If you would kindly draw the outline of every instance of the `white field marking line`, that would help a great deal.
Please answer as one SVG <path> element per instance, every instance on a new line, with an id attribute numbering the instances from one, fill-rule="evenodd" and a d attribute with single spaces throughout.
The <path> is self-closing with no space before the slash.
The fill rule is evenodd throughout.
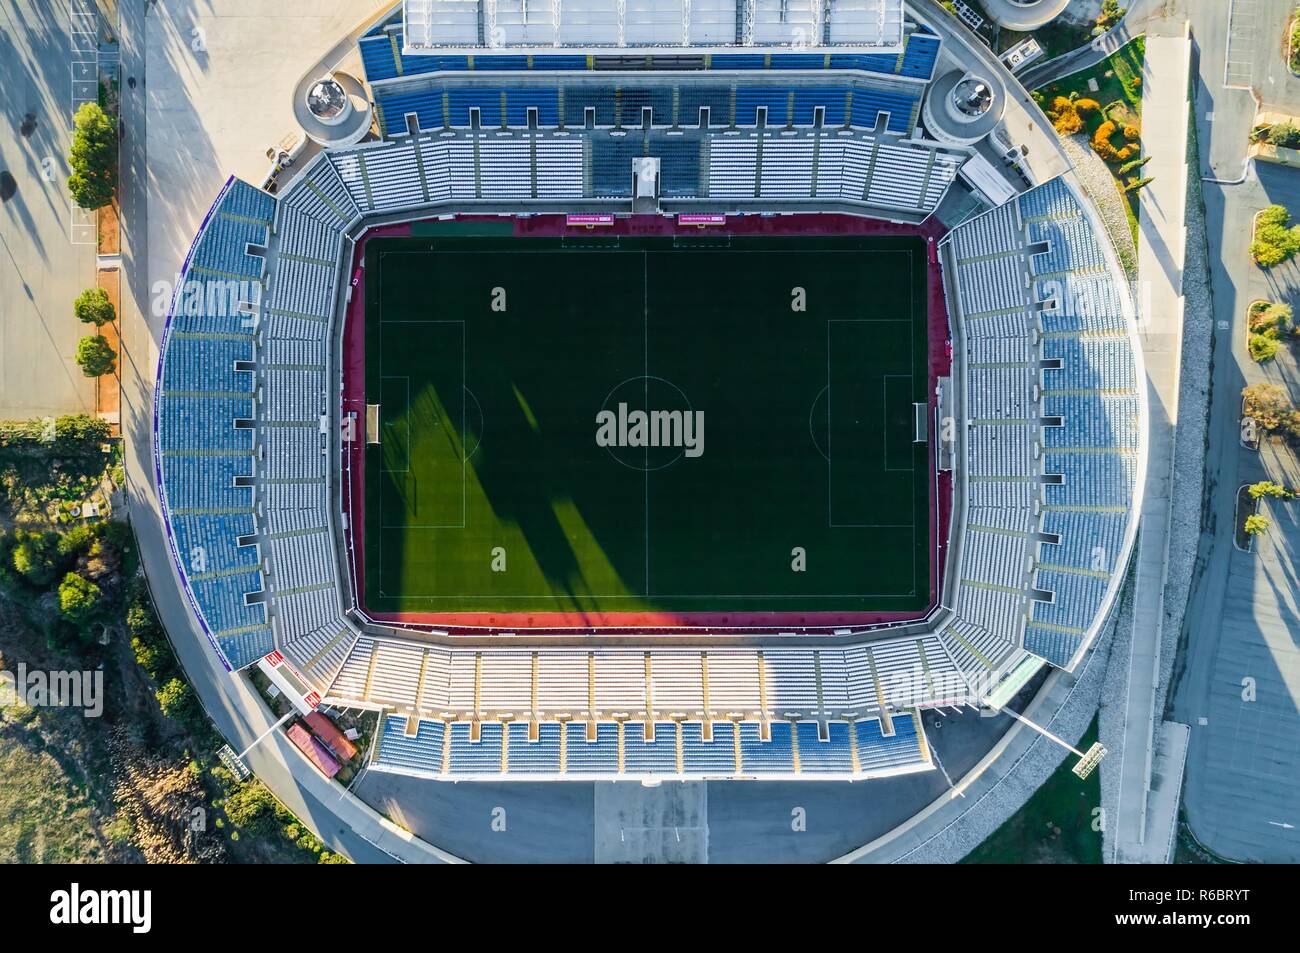
<path id="1" fill-rule="evenodd" d="M 466 448 L 467 433 L 466 418 L 468 401 L 466 373 L 467 363 L 467 327 L 465 321 L 460 320 L 460 329 L 462 341 L 461 366 L 462 371 L 460 399 L 462 405 L 461 426 L 459 438 L 462 461 L 461 481 L 462 485 L 462 502 L 461 529 L 465 529 L 467 522 L 467 475 L 466 471 L 468 459 Z"/>
<path id="2" fill-rule="evenodd" d="M 847 594 L 807 594 L 761 593 L 717 594 L 707 593 L 693 594 L 656 594 L 655 599 L 702 600 L 729 599 L 757 600 L 828 599 L 861 599 L 870 598 L 907 599 L 915 597 L 915 592 L 899 593 L 856 592 Z M 531 599 L 556 601 L 568 597 L 528 595 L 524 594 L 510 595 L 492 593 L 484 595 L 403 594 L 399 597 L 383 597 L 397 599 L 443 600 L 461 599 L 466 600 L 489 599 Z M 587 598 L 614 600 L 645 599 L 636 592 L 611 595 L 583 594 Z M 859 609 L 850 607 L 841 611 L 854 612 L 909 611 L 905 609 Z M 582 611 L 581 607 L 557 610 L 545 609 L 535 611 Z M 445 610 L 449 612 L 464 611 L 487 611 L 467 608 Z M 769 611 L 802 611 L 795 609 L 782 609 L 778 608 Z M 686 609 L 681 611 L 719 611 Z M 908 528 L 900 524 L 899 529 Z"/>
<path id="3" fill-rule="evenodd" d="M 882 392 L 882 456 L 884 464 L 884 473 L 894 472 L 915 473 L 915 468 L 911 460 L 906 468 L 896 468 L 888 466 L 888 380 L 893 379 L 902 379 L 911 384 L 913 376 L 910 372 L 906 374 L 885 374 L 881 376 Z M 911 395 L 909 391 L 907 404 L 911 405 Z"/>
<path id="4" fill-rule="evenodd" d="M 462 517 L 459 524 L 423 524 L 405 523 L 398 525 L 390 525 L 382 521 L 382 508 L 380 530 L 407 529 L 467 529 L 467 504 L 466 473 L 467 457 L 465 453 L 465 445 L 462 441 L 460 449 L 462 460 Z M 465 384 L 466 336 L 465 319 L 437 319 L 432 321 L 400 321 L 380 322 L 391 324 L 455 324 L 461 326 L 462 348 L 462 379 L 461 396 L 462 406 L 461 437 L 463 441 L 466 423 L 465 417 L 467 401 L 465 396 L 467 392 Z M 407 384 L 407 469 L 383 471 L 393 473 L 409 472 L 411 436 L 409 390 L 409 377 L 405 377 Z M 383 340 L 381 331 L 381 367 L 383 352 Z M 399 379 L 401 375 L 393 375 L 388 379 Z"/>
<path id="5" fill-rule="evenodd" d="M 731 599 L 760 600 L 805 598 L 813 600 L 836 599 L 892 598 L 897 599 L 914 598 L 915 590 L 907 593 L 858 592 L 847 594 L 774 594 L 770 593 L 712 594 L 660 594 L 654 598 L 700 600 Z M 504 595 L 500 594 L 447 596 L 439 594 L 404 594 L 400 597 L 385 597 L 417 600 L 538 599 L 537 595 Z M 643 346 L 644 368 L 648 378 L 648 258 L 651 252 L 645 249 L 643 253 L 643 319 L 645 323 Z M 649 561 L 648 484 L 649 471 L 647 471 L 646 547 L 647 591 L 644 596 L 634 593 L 622 593 L 614 595 L 586 594 L 588 598 L 610 600 L 625 600 L 649 598 L 648 583 Z M 914 325 L 914 317 L 877 319 L 867 318 L 845 319 L 828 319 L 828 353 L 827 364 L 828 422 L 829 418 L 829 324 L 834 321 L 874 324 L 906 322 Z M 857 528 L 895 530 L 909 529 L 911 533 L 913 551 L 915 547 L 916 526 L 914 521 L 907 524 L 854 524 L 843 527 L 828 523 L 828 528 Z M 465 320 L 437 319 L 430 321 L 402 319 L 386 320 L 381 317 L 381 324 L 404 324 L 454 323 L 465 324 Z M 819 251 L 811 249 L 788 249 L 801 254 L 860 254 L 864 249 L 835 249 Z M 466 528 L 462 523 L 461 527 L 434 525 L 430 526 L 406 524 L 402 526 L 381 526 L 381 529 L 431 529 Z M 387 251 L 380 254 L 379 260 L 390 254 L 427 254 L 425 250 Z M 915 335 L 913 326 L 910 331 L 910 350 L 913 361 L 915 354 Z M 914 256 L 910 250 L 897 250 L 890 252 L 877 252 L 877 254 L 895 253 L 906 254 L 910 264 Z M 909 311 L 914 304 L 912 284 L 908 282 Z M 543 254 L 556 249 L 536 249 L 527 252 L 533 254 Z M 438 254 L 473 254 L 472 252 L 449 250 Z M 464 349 L 463 345 L 462 379 L 464 382 Z M 905 375 L 887 375 L 911 378 L 911 372 Z M 470 608 L 446 611 L 475 611 Z M 381 379 L 383 353 L 381 337 Z M 382 289 L 382 269 L 378 283 Z M 915 568 L 915 551 L 911 559 Z M 548 597 L 557 602 L 560 597 Z M 648 402 L 648 379 L 646 385 Z"/>
<path id="6" fill-rule="evenodd" d="M 872 324 L 893 324 L 906 322 L 910 324 L 911 318 L 870 319 L 864 318 L 835 319 L 827 319 L 827 427 L 826 449 L 828 490 L 827 519 L 828 529 L 893 528 L 907 528 L 913 524 L 879 524 L 865 523 L 841 524 L 834 521 L 831 509 L 833 489 L 831 439 L 831 373 L 830 366 L 832 349 L 831 344 L 831 325 L 837 323 Z M 910 369 L 907 374 L 881 375 L 882 381 L 890 376 L 905 377 L 910 381 L 912 375 Z M 886 460 L 882 457 L 882 472 L 891 472 L 885 464 Z"/>
<path id="7" fill-rule="evenodd" d="M 643 485 L 644 489 L 644 580 L 645 598 L 650 599 L 650 545 L 651 525 L 649 515 L 649 488 L 650 476 L 648 464 L 649 446 L 644 449 L 643 465 L 644 475 Z M 644 388 L 643 405 L 649 412 L 648 390 L 649 386 L 648 347 L 648 314 L 649 310 L 648 297 L 649 286 L 648 281 L 648 251 L 643 249 L 641 253 L 643 264 L 643 374 Z"/>
<path id="8" fill-rule="evenodd" d="M 909 450 L 909 471 L 913 473 L 911 536 L 911 578 L 913 582 L 912 595 L 917 593 L 917 540 L 918 524 L 924 519 L 927 533 L 930 525 L 930 503 L 927 490 L 927 501 L 924 513 L 918 515 L 915 487 L 914 457 L 915 449 L 914 444 Z M 914 277 L 915 273 L 913 252 L 908 249 L 908 277 L 909 355 L 909 376 L 914 379 L 916 359 Z M 929 385 L 928 341 L 929 337 L 929 312 L 927 299 L 924 340 L 928 344 L 924 351 L 923 392 L 928 404 L 929 394 L 925 390 Z M 935 521 L 937 538 L 937 508 L 939 503 L 937 493 L 933 505 L 936 509 Z M 928 290 L 928 262 L 926 262 L 927 294 Z M 909 390 L 909 401 L 913 399 L 913 393 Z"/>
<path id="9" fill-rule="evenodd" d="M 376 256 L 375 269 L 377 271 L 375 285 L 375 303 L 379 313 L 378 343 L 379 347 L 379 394 L 382 413 L 383 347 L 383 294 L 382 290 L 383 274 L 383 261 L 386 254 L 381 247 Z M 377 581 L 380 595 L 383 595 L 383 566 L 382 557 L 384 548 L 383 531 L 383 505 L 384 485 L 381 477 L 379 495 L 379 511 L 378 516 L 379 524 L 375 531 L 378 538 L 378 576 Z M 382 422 L 380 424 L 382 434 Z"/>

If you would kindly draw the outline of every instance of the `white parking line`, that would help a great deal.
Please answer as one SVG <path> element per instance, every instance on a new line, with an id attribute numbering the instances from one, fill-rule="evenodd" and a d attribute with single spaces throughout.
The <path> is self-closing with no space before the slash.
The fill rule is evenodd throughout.
<path id="1" fill-rule="evenodd" d="M 98 15 L 92 2 L 88 0 L 71 0 L 69 17 L 70 37 L 70 129 L 77 109 L 86 102 L 98 102 L 99 94 L 98 32 Z M 75 245 L 95 245 L 97 241 L 97 218 L 95 213 L 82 208 L 69 198 L 70 211 L 69 224 L 69 241 Z"/>
<path id="2" fill-rule="evenodd" d="M 70 200 L 70 242 L 75 245 L 97 245 L 97 226 L 95 213 L 80 207 L 75 202 Z"/>
<path id="3" fill-rule="evenodd" d="M 1231 0 L 1227 14 L 1229 18 L 1225 54 L 1224 87 L 1229 88 L 1250 88 L 1256 49 L 1257 0 Z"/>

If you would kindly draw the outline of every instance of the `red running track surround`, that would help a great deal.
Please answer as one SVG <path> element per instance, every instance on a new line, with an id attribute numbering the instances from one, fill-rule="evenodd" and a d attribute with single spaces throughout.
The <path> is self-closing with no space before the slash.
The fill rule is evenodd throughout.
<path id="1" fill-rule="evenodd" d="M 351 550 L 350 563 L 358 606 L 375 622 L 468 635 L 483 635 L 485 630 L 555 634 L 639 635 L 649 631 L 687 635 L 797 631 L 809 634 L 828 634 L 838 628 L 895 624 L 924 618 L 935 606 L 948 549 L 953 487 L 952 473 L 941 473 L 931 486 L 930 531 L 936 558 L 931 568 L 931 605 L 921 612 L 519 612 L 423 612 L 377 613 L 364 609 L 364 382 L 365 340 L 363 263 L 366 243 L 371 237 L 400 237 L 412 234 L 410 222 L 369 229 L 356 244 L 351 268 L 353 292 L 346 310 L 343 337 L 343 413 L 356 412 L 355 440 L 345 451 L 343 511 L 347 522 L 344 537 Z M 920 235 L 928 242 L 929 417 L 935 416 L 937 379 L 952 372 L 951 339 L 937 245 L 948 230 L 933 218 L 919 226 L 839 214 L 803 213 L 777 216 L 728 216 L 726 226 L 679 226 L 672 217 L 658 215 L 624 216 L 598 230 L 601 236 L 746 235 Z M 515 237 L 551 237 L 587 233 L 586 228 L 566 227 L 563 213 L 514 219 Z M 457 215 L 455 221 L 501 223 L 501 216 Z M 934 434 L 929 443 L 932 472 L 936 465 Z"/>

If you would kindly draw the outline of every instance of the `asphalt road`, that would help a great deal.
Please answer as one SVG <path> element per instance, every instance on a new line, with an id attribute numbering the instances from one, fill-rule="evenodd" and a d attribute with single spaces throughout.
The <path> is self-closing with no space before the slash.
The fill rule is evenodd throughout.
<path id="1" fill-rule="evenodd" d="M 1132 0 L 1122 21 L 1109 32 L 1086 45 L 1064 55 L 1026 69 L 1018 78 L 1027 89 L 1036 89 L 1064 76 L 1091 67 L 1127 43 L 1142 32 L 1146 20 L 1164 4 L 1167 0 Z"/>
<path id="2" fill-rule="evenodd" d="M 66 185 L 72 114 L 72 39 L 68 4 L 43 0 L 8 0 L 0 6 L 0 87 L 3 91 L 4 135 L 0 137 L 0 419 L 23 419 L 70 412 L 94 412 L 94 381 L 85 377 L 72 359 L 85 327 L 72 316 L 72 302 L 79 292 L 94 283 L 95 252 L 93 231 L 80 230 L 79 238 L 91 244 L 72 244 L 72 209 Z"/>
<path id="3" fill-rule="evenodd" d="M 1008 716 L 983 717 L 969 711 L 959 714 L 925 713 L 929 741 L 944 770 L 860 783 L 784 782 L 712 782 L 684 785 L 673 781 L 648 790 L 635 783 L 449 783 L 370 771 L 353 788 L 358 795 L 414 833 L 470 861 L 482 863 L 586 863 L 636 859 L 643 862 L 778 863 L 823 863 L 887 833 L 947 790 L 950 782 L 970 770 L 1013 723 Z M 648 830 L 668 830 L 664 817 L 689 817 L 681 832 L 658 840 L 647 836 Z M 638 812 L 652 821 L 629 822 Z M 1025 692 L 1018 707 L 1033 696 Z"/>
<path id="4" fill-rule="evenodd" d="M 1174 718 L 1191 726 L 1183 801 L 1193 832 L 1212 850 L 1236 859 L 1295 861 L 1300 847 L 1295 828 L 1278 827 L 1274 822 L 1300 824 L 1300 795 L 1293 783 L 1279 790 L 1263 781 L 1280 760 L 1293 781 L 1299 768 L 1293 738 L 1281 737 L 1296 721 L 1295 659 L 1270 648 L 1268 631 L 1279 622 L 1277 608 L 1264 606 L 1254 589 L 1261 581 L 1241 564 L 1254 560 L 1234 550 L 1232 518 L 1238 484 L 1260 478 L 1264 471 L 1258 456 L 1238 447 L 1240 392 L 1247 382 L 1269 379 L 1290 385 L 1293 398 L 1299 396 L 1293 360 L 1281 360 L 1266 370 L 1254 365 L 1246 352 L 1243 326 L 1246 306 L 1254 297 L 1270 297 L 1300 306 L 1300 273 L 1293 264 L 1267 274 L 1254 266 L 1248 255 L 1253 214 L 1266 205 L 1278 202 L 1300 213 L 1300 172 L 1260 163 L 1240 185 L 1203 184 L 1216 326 L 1211 409 L 1207 439 L 1204 520 L 1173 700 Z M 1229 88 L 1225 82 L 1254 84 L 1265 98 L 1295 113 L 1300 106 L 1300 85 L 1279 76 L 1280 54 L 1269 38 L 1279 37 L 1291 6 L 1286 0 L 1237 0 L 1236 11 L 1249 15 L 1250 29 L 1230 30 L 1226 4 L 1190 4 L 1198 58 L 1196 115 L 1203 175 L 1230 180 L 1241 176 L 1254 102 L 1248 89 Z M 1256 679 L 1263 704 L 1246 702 L 1241 695 L 1245 678 Z M 1294 599 L 1293 579 L 1285 598 Z"/>

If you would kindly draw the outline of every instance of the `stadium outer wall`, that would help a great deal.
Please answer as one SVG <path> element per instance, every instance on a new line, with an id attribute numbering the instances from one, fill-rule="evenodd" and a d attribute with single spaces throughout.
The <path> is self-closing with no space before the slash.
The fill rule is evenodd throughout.
<path id="1" fill-rule="evenodd" d="M 343 467 L 340 475 L 344 552 L 352 604 L 366 621 L 387 627 L 463 635 L 522 630 L 539 634 L 643 635 L 647 631 L 696 635 L 704 632 L 750 634 L 780 631 L 827 635 L 910 626 L 923 621 L 938 609 L 953 509 L 952 473 L 937 471 L 935 422 L 938 378 L 952 373 L 952 336 L 937 245 L 948 230 L 933 217 L 918 225 L 837 213 L 801 213 L 778 215 L 729 215 L 725 226 L 709 226 L 709 234 L 758 236 L 839 235 L 917 236 L 927 240 L 928 401 L 931 429 L 928 453 L 930 464 L 930 604 L 920 612 L 627 612 L 605 613 L 549 612 L 372 612 L 366 608 L 364 585 L 365 318 L 364 295 L 365 244 L 372 237 L 399 237 L 411 234 L 413 224 L 430 218 L 375 226 L 364 231 L 354 242 L 341 334 L 342 420 L 355 413 L 355 441 L 343 447 Z M 585 228 L 567 226 L 562 213 L 525 216 L 456 215 L 457 222 L 513 222 L 515 238 L 536 238 L 588 233 Z M 680 225 L 667 215 L 617 216 L 613 226 L 600 228 L 602 236 L 647 236 L 700 235 L 700 226 Z"/>

